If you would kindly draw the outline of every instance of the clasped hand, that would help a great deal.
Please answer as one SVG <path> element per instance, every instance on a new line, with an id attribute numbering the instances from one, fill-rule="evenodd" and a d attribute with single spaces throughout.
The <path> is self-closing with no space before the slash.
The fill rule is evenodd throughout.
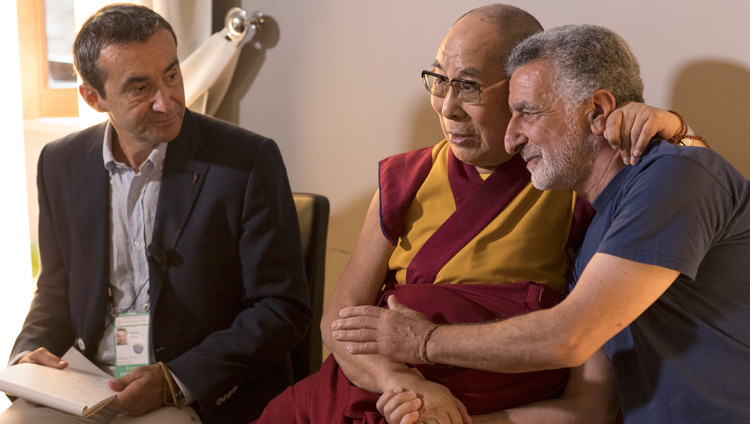
<path id="1" fill-rule="evenodd" d="M 417 369 L 412 368 L 413 372 L 419 376 L 420 380 L 412 385 L 410 391 L 399 386 L 385 391 L 377 401 L 376 408 L 384 417 L 389 424 L 471 424 L 472 420 L 462 402 L 453 396 L 451 392 L 444 386 L 424 379 Z"/>

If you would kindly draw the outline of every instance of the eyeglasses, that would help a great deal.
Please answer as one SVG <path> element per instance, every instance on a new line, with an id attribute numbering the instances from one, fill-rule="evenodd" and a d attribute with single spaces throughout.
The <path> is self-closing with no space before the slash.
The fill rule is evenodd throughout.
<path id="1" fill-rule="evenodd" d="M 453 79 L 449 81 L 445 76 L 424 70 L 421 75 L 425 88 L 434 96 L 442 98 L 446 97 L 448 93 L 448 87 L 452 87 L 455 96 L 465 104 L 475 104 L 480 103 L 481 99 L 480 95 L 484 91 L 492 88 L 506 81 L 507 77 L 483 89 L 475 81 L 460 79 Z"/>

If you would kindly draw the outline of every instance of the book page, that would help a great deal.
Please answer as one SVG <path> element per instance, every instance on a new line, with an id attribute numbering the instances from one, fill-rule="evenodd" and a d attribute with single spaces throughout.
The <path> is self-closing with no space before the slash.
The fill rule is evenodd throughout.
<path id="1" fill-rule="evenodd" d="M 98 367 L 75 348 L 71 346 L 66 353 L 60 358 L 69 364 L 67 368 L 73 370 L 83 373 L 106 378 L 112 378 L 112 376 Z"/>
<path id="2" fill-rule="evenodd" d="M 70 369 L 60 370 L 36 364 L 24 363 L 12 366 L 0 372 L 0 390 L 10 394 L 76 415 L 83 416 L 89 415 L 116 397 L 116 393 L 109 388 L 107 383 L 112 377 L 96 376 L 83 373 Z"/>

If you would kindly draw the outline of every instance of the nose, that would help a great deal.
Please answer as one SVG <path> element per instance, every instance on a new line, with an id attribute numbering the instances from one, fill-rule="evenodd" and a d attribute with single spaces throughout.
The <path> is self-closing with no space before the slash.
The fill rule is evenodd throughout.
<path id="1" fill-rule="evenodd" d="M 517 118 L 515 115 L 511 117 L 506 130 L 505 139 L 505 149 L 510 154 L 518 153 L 524 145 L 528 142 L 528 138 L 523 133 Z"/>
<path id="2" fill-rule="evenodd" d="M 165 113 L 169 112 L 170 108 L 171 98 L 169 89 L 165 87 L 160 87 L 156 92 L 153 97 L 152 108 L 155 111 Z"/>
<path id="3" fill-rule="evenodd" d="M 453 120 L 464 115 L 463 104 L 456 95 L 452 86 L 449 86 L 441 108 L 441 113 L 443 117 Z"/>

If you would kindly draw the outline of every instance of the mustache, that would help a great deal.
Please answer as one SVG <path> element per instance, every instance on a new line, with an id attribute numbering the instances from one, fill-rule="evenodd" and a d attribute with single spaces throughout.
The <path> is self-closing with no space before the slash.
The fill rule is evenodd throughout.
<path id="1" fill-rule="evenodd" d="M 537 146 L 529 144 L 525 144 L 521 149 L 520 154 L 523 160 L 527 161 L 531 158 L 537 156 L 542 156 L 542 149 Z"/>

